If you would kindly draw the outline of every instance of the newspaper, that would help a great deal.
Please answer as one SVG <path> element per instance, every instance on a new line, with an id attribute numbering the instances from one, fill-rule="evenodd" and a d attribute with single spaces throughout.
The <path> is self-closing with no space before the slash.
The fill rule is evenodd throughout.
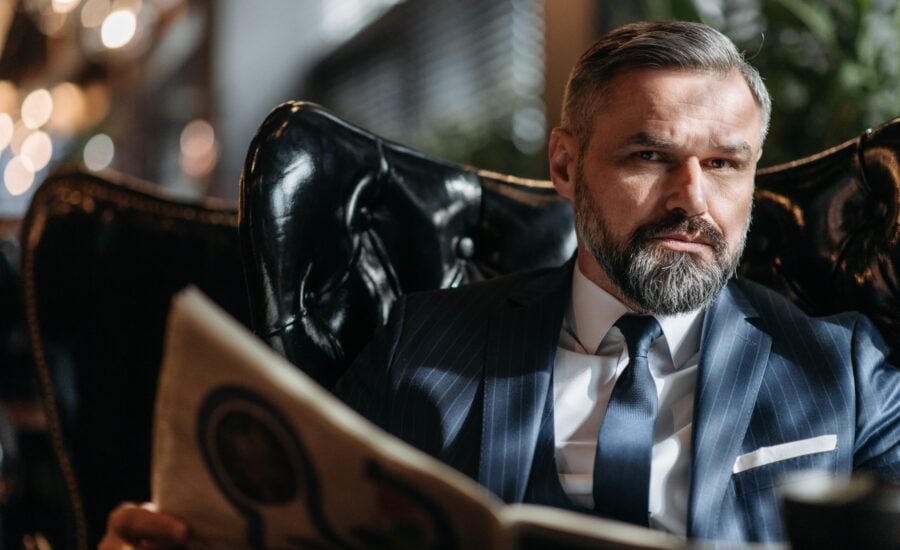
<path id="1" fill-rule="evenodd" d="M 161 510 L 185 519 L 193 532 L 191 548 L 328 548 L 469 549 L 586 548 L 653 549 L 685 547 L 683 539 L 634 526 L 542 506 L 504 504 L 472 480 L 388 434 L 362 418 L 266 346 L 196 290 L 188 289 L 175 298 L 169 322 L 155 413 L 152 484 L 153 498 Z"/>

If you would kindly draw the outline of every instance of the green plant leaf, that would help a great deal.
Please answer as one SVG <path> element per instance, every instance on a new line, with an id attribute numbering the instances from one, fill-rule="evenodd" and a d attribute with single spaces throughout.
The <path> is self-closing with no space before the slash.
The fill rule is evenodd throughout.
<path id="1" fill-rule="evenodd" d="M 793 15 L 820 41 L 826 46 L 830 48 L 836 48 L 838 45 L 836 29 L 836 23 L 830 14 L 827 8 L 820 4 L 816 4 L 800 0 L 774 0 L 774 3 L 781 5 Z"/>

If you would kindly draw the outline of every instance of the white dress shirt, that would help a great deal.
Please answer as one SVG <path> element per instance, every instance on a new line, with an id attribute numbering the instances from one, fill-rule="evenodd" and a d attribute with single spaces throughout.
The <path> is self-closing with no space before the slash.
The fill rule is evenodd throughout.
<path id="1" fill-rule="evenodd" d="M 573 503 L 593 509 L 593 470 L 598 434 L 615 381 L 628 363 L 627 347 L 620 331 L 612 325 L 630 309 L 586 278 L 576 266 L 573 277 L 571 303 L 565 319 L 555 360 L 553 382 L 556 459 L 561 485 Z M 650 527 L 685 536 L 690 475 L 690 459 L 694 387 L 696 379 L 703 313 L 699 310 L 687 314 L 656 317 L 664 334 L 654 342 L 648 354 L 650 369 L 656 385 L 659 405 L 654 437 L 649 499 Z"/>

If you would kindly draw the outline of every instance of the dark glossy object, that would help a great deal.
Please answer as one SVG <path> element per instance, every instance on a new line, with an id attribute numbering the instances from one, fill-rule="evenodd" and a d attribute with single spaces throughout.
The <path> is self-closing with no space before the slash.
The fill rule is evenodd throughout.
<path id="1" fill-rule="evenodd" d="M 239 256 L 236 210 L 220 203 L 198 203 L 168 198 L 151 185 L 72 172 L 51 176 L 36 193 L 23 225 L 22 242 L 26 317 L 50 431 L 70 502 L 69 541 L 54 541 L 58 547 L 95 547 L 105 528 L 107 513 L 122 500 L 142 501 L 149 498 L 151 421 L 157 376 L 161 361 L 163 332 L 171 296 L 187 284 L 195 284 L 238 319 L 248 322 L 248 309 Z"/>
<path id="2" fill-rule="evenodd" d="M 900 119 L 895 119 L 854 139 L 814 156 L 759 171 L 757 177 L 756 203 L 753 221 L 740 273 L 778 291 L 812 315 L 822 315 L 849 310 L 861 311 L 874 320 L 894 350 L 892 362 L 900 365 L 900 223 Z"/>
<path id="3" fill-rule="evenodd" d="M 438 161 L 354 127 L 312 103 L 285 103 L 270 114 L 251 144 L 241 183 L 241 242 L 255 331 L 270 344 L 325 385 L 330 387 L 384 319 L 395 297 L 406 292 L 452 286 L 508 272 L 562 263 L 575 248 L 570 209 L 547 182 L 525 181 Z M 856 139 L 812 157 L 758 172 L 756 210 L 740 274 L 776 289 L 810 313 L 818 315 L 859 309 L 873 318 L 894 348 L 900 350 L 900 257 L 898 215 L 900 196 L 900 121 L 893 121 Z"/>
<path id="4" fill-rule="evenodd" d="M 315 104 L 287 103 L 274 110 L 261 126 L 250 147 L 241 182 L 240 223 L 242 250 L 255 331 L 281 353 L 326 386 L 331 386 L 385 319 L 396 296 L 413 291 L 455 286 L 509 272 L 561 264 L 572 254 L 575 245 L 571 209 L 548 182 L 521 180 L 435 160 L 350 125 Z"/>
<path id="5" fill-rule="evenodd" d="M 0 220 L 0 412 L 0 526 L 0 548 L 21 548 L 25 536 L 37 537 L 43 536 L 50 540 L 62 540 L 65 536 L 63 529 L 67 495 L 59 479 L 55 456 L 42 421 L 40 399 L 29 344 L 20 269 L 19 221 Z"/>
<path id="6" fill-rule="evenodd" d="M 866 474 L 856 474 L 849 478 L 830 478 L 827 472 L 808 471 L 793 474 L 786 480 L 782 492 L 782 512 L 792 550 L 819 550 L 825 548 L 837 550 L 895 550 L 900 547 L 900 486 L 888 484 Z"/>

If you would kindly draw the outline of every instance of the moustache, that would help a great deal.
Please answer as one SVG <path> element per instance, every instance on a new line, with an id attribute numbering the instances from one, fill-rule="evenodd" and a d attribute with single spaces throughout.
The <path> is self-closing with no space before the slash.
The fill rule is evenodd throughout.
<path id="1" fill-rule="evenodd" d="M 659 220 L 645 224 L 636 229 L 631 240 L 631 246 L 635 248 L 642 248 L 649 241 L 658 235 L 673 232 L 698 233 L 709 243 L 717 256 L 724 254 L 727 248 L 727 243 L 723 234 L 708 221 L 699 217 L 689 217 L 680 212 L 674 212 Z"/>

